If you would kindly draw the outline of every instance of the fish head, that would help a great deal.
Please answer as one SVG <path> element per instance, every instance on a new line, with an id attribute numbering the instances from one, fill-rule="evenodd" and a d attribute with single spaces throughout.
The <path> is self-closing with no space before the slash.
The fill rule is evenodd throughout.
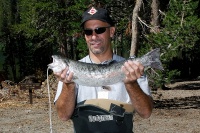
<path id="1" fill-rule="evenodd" d="M 48 66 L 51 70 L 54 70 L 52 71 L 56 73 L 60 72 L 66 68 L 67 66 L 66 62 L 64 62 L 64 59 L 60 56 L 56 55 L 52 55 L 53 61 L 50 65 L 49 63 Z"/>

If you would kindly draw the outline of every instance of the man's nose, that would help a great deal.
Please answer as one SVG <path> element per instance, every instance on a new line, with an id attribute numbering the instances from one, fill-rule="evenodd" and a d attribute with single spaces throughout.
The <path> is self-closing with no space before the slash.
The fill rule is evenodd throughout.
<path id="1" fill-rule="evenodd" d="M 92 39 L 96 39 L 97 38 L 97 34 L 93 31 L 92 36 L 91 34 L 92 38 Z"/>

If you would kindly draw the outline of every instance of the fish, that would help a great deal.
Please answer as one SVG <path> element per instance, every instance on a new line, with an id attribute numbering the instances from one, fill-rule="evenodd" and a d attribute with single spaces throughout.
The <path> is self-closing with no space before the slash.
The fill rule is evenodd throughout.
<path id="1" fill-rule="evenodd" d="M 69 67 L 69 71 L 67 72 L 73 72 L 73 81 L 78 84 L 84 86 L 94 87 L 107 86 L 120 82 L 121 82 L 125 79 L 125 75 L 121 69 L 123 65 L 127 60 L 136 61 L 140 62 L 145 68 L 145 69 L 152 68 L 160 70 L 164 70 L 162 64 L 160 60 L 160 49 L 156 48 L 139 58 L 130 58 L 123 61 L 117 62 L 111 62 L 107 64 L 98 64 L 88 63 L 77 61 L 75 61 L 59 55 L 52 55 L 53 61 L 52 63 L 48 64 L 48 68 L 52 70 L 54 72 L 60 72 L 67 67 Z"/>

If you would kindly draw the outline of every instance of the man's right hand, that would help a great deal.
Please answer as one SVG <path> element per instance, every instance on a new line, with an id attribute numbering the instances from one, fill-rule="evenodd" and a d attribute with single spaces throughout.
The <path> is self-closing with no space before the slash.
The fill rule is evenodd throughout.
<path id="1" fill-rule="evenodd" d="M 73 72 L 70 72 L 68 67 L 67 67 L 60 72 L 54 72 L 54 74 L 57 78 L 59 80 L 65 83 L 72 83 L 73 81 L 72 82 L 73 76 Z"/>

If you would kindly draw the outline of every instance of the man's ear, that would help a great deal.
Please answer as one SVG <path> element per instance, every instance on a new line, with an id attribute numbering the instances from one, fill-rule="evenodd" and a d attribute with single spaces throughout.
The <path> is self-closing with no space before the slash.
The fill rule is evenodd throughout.
<path id="1" fill-rule="evenodd" d="M 113 38 L 115 33 L 115 27 L 110 27 L 110 37 Z"/>

